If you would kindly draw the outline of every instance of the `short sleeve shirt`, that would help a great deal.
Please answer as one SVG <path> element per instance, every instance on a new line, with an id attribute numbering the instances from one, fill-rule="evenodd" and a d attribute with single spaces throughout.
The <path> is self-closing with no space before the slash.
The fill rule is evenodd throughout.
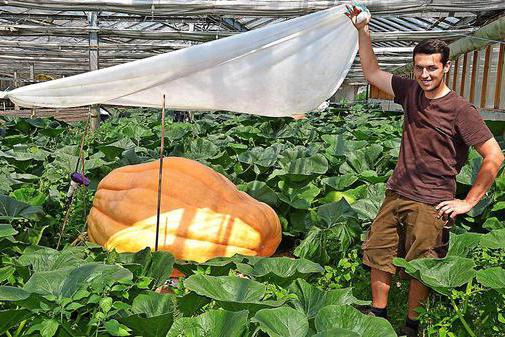
<path id="1" fill-rule="evenodd" d="M 453 91 L 442 97 L 434 99 L 425 98 L 424 92 L 415 80 L 407 79 L 393 75 L 392 82 L 395 103 L 401 104 L 404 110 L 404 121 L 402 138 L 398 162 L 392 175 L 387 183 L 387 188 L 395 191 L 399 194 L 413 200 L 434 204 L 454 198 L 456 189 L 456 177 L 467 160 L 469 147 L 487 141 L 493 137 L 491 132 L 474 106 Z"/>

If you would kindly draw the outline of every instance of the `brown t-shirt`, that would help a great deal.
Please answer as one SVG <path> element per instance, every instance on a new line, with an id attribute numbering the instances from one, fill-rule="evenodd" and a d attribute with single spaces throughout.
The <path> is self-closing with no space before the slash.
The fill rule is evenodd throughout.
<path id="1" fill-rule="evenodd" d="M 453 200 L 456 190 L 456 177 L 467 160 L 469 147 L 486 141 L 494 137 L 474 106 L 453 91 L 442 97 L 434 99 L 425 98 L 424 92 L 415 80 L 407 79 L 393 75 L 392 86 L 395 95 L 394 102 L 403 105 L 404 113 L 404 123 L 399 158 L 393 174 L 387 182 L 387 188 L 395 191 L 406 198 L 430 204 L 435 204 L 445 200 Z"/>

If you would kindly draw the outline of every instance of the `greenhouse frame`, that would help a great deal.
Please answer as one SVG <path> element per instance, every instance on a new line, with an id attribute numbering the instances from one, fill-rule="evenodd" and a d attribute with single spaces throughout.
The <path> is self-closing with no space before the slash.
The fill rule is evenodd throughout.
<path id="1" fill-rule="evenodd" d="M 0 0 L 0 336 L 16 337 L 131 336 L 162 337 L 505 337 L 505 56 L 505 0 L 348 0 Z M 436 98 L 416 95 L 431 111 L 412 103 L 412 95 L 397 104 L 402 82 L 423 92 L 413 48 L 429 39 L 443 40 L 450 48 L 450 66 L 440 76 L 451 94 L 465 111 L 458 115 Z M 368 27 L 379 69 L 392 74 L 391 87 L 371 84 L 360 61 L 360 32 L 345 15 L 352 8 L 372 15 Z M 393 180 L 410 176 L 419 180 L 411 191 L 395 190 Z M 440 191 L 452 193 L 452 199 L 438 197 Z M 424 117 L 412 120 L 411 109 Z M 422 252 L 411 258 L 414 247 Z M 409 187 L 409 179 L 397 180 Z M 442 123 L 453 118 L 450 127 Z"/>

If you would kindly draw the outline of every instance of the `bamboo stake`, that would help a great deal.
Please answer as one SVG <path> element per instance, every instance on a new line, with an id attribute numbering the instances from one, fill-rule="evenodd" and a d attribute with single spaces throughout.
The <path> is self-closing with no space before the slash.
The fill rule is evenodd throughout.
<path id="1" fill-rule="evenodd" d="M 156 228 L 155 251 L 158 251 L 159 239 L 160 222 L 161 200 L 162 183 L 163 167 L 163 162 L 164 142 L 165 120 L 165 95 L 163 95 L 163 102 L 161 120 L 161 133 L 160 156 L 159 174 L 158 189 L 157 211 Z"/>

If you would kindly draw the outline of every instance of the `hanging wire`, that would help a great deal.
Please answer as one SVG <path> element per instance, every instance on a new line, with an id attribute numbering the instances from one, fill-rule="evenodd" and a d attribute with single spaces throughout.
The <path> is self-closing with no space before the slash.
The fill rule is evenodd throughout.
<path id="1" fill-rule="evenodd" d="M 160 156 L 159 174 L 158 189 L 157 211 L 156 226 L 155 250 L 158 251 L 159 238 L 160 222 L 161 198 L 162 185 L 163 165 L 164 140 L 165 122 L 165 95 L 163 95 L 163 102 L 161 116 L 161 133 Z"/>

